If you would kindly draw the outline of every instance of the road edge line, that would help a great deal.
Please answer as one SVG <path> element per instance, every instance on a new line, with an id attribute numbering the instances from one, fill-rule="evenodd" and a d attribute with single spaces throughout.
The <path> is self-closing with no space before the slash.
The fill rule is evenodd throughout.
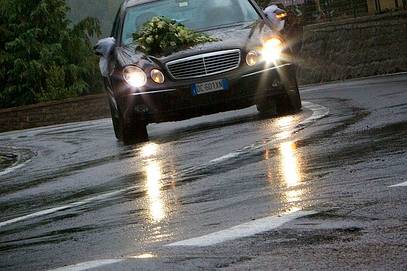
<path id="1" fill-rule="evenodd" d="M 164 247 L 176 247 L 180 246 L 197 247 L 206 247 L 215 245 L 229 241 L 251 236 L 272 230 L 282 226 L 284 224 L 296 219 L 307 216 L 312 215 L 318 213 L 314 211 L 303 211 L 299 210 L 293 212 L 275 216 L 271 216 L 258 219 L 245 223 L 223 230 L 215 232 L 209 234 L 164 245 Z"/>

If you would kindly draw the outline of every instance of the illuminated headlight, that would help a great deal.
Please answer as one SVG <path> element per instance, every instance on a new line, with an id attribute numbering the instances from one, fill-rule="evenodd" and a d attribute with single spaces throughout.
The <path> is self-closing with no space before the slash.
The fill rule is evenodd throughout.
<path id="1" fill-rule="evenodd" d="M 283 50 L 283 41 L 278 38 L 272 38 L 268 40 L 264 43 L 264 44 L 261 52 L 263 60 L 269 62 L 274 62 L 280 59 L 281 58 L 281 54 Z"/>
<path id="2" fill-rule="evenodd" d="M 253 50 L 249 52 L 246 56 L 246 61 L 247 65 L 252 66 L 256 65 L 259 60 L 259 56 L 257 52 Z"/>
<path id="3" fill-rule="evenodd" d="M 165 80 L 164 74 L 159 70 L 157 69 L 153 69 L 151 72 L 151 78 L 155 83 L 159 84 L 163 84 Z"/>
<path id="4" fill-rule="evenodd" d="M 139 67 L 133 66 L 129 66 L 124 69 L 123 74 L 124 78 L 128 84 L 132 85 L 131 86 L 139 88 L 144 86 L 145 85 L 147 81 L 147 77 L 145 72 L 141 69 Z"/>

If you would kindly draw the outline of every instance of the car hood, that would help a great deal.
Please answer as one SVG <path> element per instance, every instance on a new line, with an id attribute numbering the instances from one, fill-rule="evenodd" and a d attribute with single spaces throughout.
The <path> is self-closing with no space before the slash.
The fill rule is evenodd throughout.
<path id="1" fill-rule="evenodd" d="M 142 67 L 144 61 L 151 61 L 160 64 L 164 64 L 170 61 L 198 54 L 216 51 L 232 49 L 250 50 L 251 49 L 261 45 L 261 40 L 275 34 L 264 21 L 260 20 L 254 23 L 238 25 L 210 30 L 204 32 L 212 37 L 217 38 L 219 41 L 200 44 L 190 48 L 176 52 L 170 55 L 161 57 L 150 56 L 136 50 L 134 46 L 119 47 L 116 51 L 117 55 L 117 59 L 122 66 L 125 66 L 133 64 L 141 64 Z"/>

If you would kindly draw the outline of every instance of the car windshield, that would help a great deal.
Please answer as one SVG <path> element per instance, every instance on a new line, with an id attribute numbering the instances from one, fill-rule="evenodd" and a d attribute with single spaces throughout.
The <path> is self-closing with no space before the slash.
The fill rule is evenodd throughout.
<path id="1" fill-rule="evenodd" d="M 132 34 L 140 29 L 145 22 L 156 16 L 163 16 L 168 17 L 196 31 L 202 31 L 219 27 L 243 23 L 252 22 L 258 20 L 259 16 L 252 4 L 247 0 L 161 0 L 134 6 L 128 9 L 126 15 L 122 35 L 122 42 L 129 45 L 132 41 Z"/>

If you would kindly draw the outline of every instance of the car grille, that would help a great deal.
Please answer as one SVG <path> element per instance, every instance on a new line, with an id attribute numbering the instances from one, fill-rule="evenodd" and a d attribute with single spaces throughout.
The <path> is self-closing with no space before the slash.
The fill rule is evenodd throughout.
<path id="1" fill-rule="evenodd" d="M 222 73 L 233 70 L 239 67 L 241 58 L 240 50 L 236 49 L 232 50 L 221 51 L 198 55 L 173 61 L 167 63 L 167 68 L 169 72 L 174 79 L 185 79 L 201 77 L 213 75 Z"/>

